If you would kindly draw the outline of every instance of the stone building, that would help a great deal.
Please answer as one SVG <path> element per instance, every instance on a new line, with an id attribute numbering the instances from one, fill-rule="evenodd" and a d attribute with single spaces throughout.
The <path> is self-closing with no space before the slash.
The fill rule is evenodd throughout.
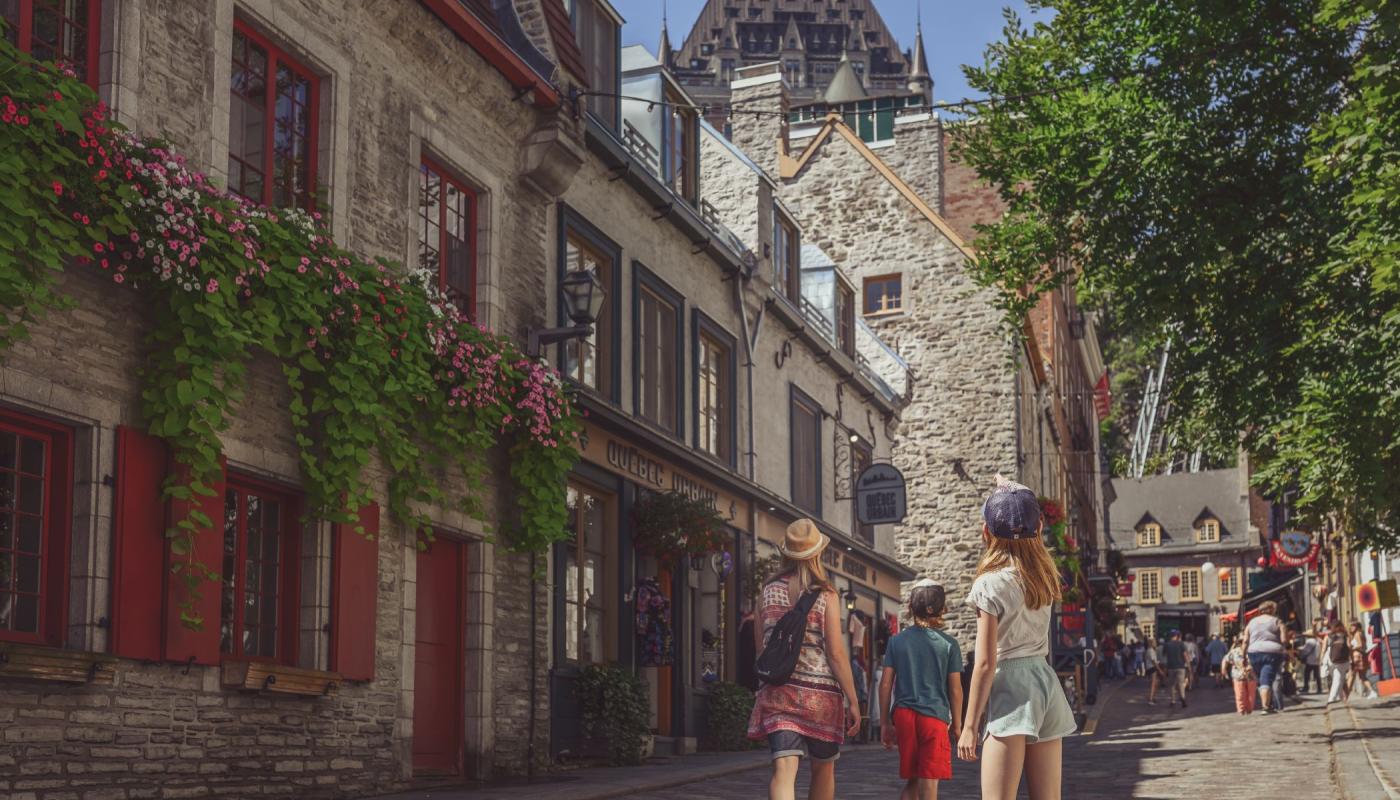
<path id="1" fill-rule="evenodd" d="M 928 98 L 932 89 L 920 35 L 913 53 L 902 51 L 871 0 L 851 0 L 839 3 L 815 0 L 771 4 L 734 0 L 708 0 L 682 43 L 674 51 L 663 21 L 659 57 L 698 103 L 715 107 L 729 106 L 733 100 L 730 87 L 740 68 L 768 62 L 779 62 L 795 106 L 828 101 L 828 88 L 837 82 L 849 86 L 852 78 L 880 94 L 913 90 Z M 719 109 L 709 119 L 719 129 L 724 131 L 726 115 Z M 851 99 L 843 92 L 839 102 Z"/>
<path id="2" fill-rule="evenodd" d="M 1103 370 L 1090 326 L 1067 294 L 1047 301 L 1048 315 L 1033 316 L 1022 339 L 1008 335 L 990 290 L 978 288 L 965 269 L 976 253 L 968 241 L 975 223 L 992 221 L 1001 210 L 996 194 L 947 154 L 948 129 L 935 113 L 903 104 L 904 90 L 875 93 L 859 101 L 863 106 L 811 104 L 819 112 L 799 114 L 780 61 L 735 70 L 732 99 L 751 113 L 733 115 L 728 139 L 764 177 L 779 209 L 805 231 L 808 240 L 850 275 L 857 314 L 909 367 L 909 403 L 900 416 L 894 460 L 909 480 L 909 517 L 895 532 L 895 554 L 915 571 L 944 582 L 957 599 L 967 591 L 979 553 L 980 504 L 998 472 L 1023 481 L 1076 511 L 1076 532 L 1085 548 L 1102 548 L 1100 478 L 1091 394 L 1083 391 Z M 740 225 L 747 205 L 733 195 L 733 169 L 723 161 L 706 158 L 706 196 L 724 221 Z M 955 603 L 950 623 L 959 636 L 971 637 L 973 617 Z M 724 136 L 712 135 L 701 141 L 707 152 L 725 149 Z M 1060 334 L 1044 337 L 1035 326 L 1055 325 Z M 759 240 L 771 235 L 760 219 Z"/>

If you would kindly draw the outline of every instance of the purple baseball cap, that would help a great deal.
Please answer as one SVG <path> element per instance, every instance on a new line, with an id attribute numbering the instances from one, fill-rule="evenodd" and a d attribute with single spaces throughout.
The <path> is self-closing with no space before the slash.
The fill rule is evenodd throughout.
<path id="1" fill-rule="evenodd" d="M 983 517 L 985 523 L 994 536 L 1002 539 L 1019 540 L 1039 537 L 1042 522 L 1040 505 L 1036 494 L 1026 486 L 1007 480 L 998 474 L 996 487 L 983 504 Z"/>

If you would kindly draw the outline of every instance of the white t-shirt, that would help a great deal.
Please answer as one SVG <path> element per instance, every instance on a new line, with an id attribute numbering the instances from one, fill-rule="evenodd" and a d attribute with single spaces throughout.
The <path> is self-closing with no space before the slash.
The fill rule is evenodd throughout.
<path id="1" fill-rule="evenodd" d="M 993 615 L 998 619 L 997 642 L 997 660 L 1033 656 L 1049 656 L 1049 632 L 1051 604 L 1032 611 L 1026 607 L 1024 593 L 1014 569 L 1008 568 L 999 571 L 986 573 L 976 579 L 968 596 L 968 603 L 974 607 Z"/>

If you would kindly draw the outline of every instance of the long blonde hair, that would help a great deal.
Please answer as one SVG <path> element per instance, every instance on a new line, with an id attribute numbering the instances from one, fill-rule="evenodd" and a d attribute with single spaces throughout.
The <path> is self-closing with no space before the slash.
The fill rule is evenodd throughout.
<path id="1" fill-rule="evenodd" d="M 987 534 L 990 540 L 987 549 L 978 566 L 976 576 L 1009 568 L 1014 568 L 1025 597 L 1025 604 L 1028 609 L 1034 610 L 1061 600 L 1061 592 L 1058 570 L 1049 552 L 1039 538 L 1013 540 L 1000 538 Z"/>
<path id="2" fill-rule="evenodd" d="M 781 577 L 794 574 L 798 577 L 801 593 L 805 594 L 809 589 L 816 587 L 825 591 L 833 589 L 819 554 L 808 559 L 796 560 L 784 556 L 782 569 L 778 572 Z"/>

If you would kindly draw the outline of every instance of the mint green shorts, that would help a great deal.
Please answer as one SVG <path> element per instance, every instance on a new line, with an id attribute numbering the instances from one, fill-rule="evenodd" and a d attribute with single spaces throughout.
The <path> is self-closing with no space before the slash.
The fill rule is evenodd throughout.
<path id="1" fill-rule="evenodd" d="M 1075 732 L 1077 726 L 1072 711 L 1056 674 L 1043 656 L 1030 656 L 998 662 L 988 704 L 988 720 L 984 736 L 1006 737 L 1025 735 L 1029 744 L 1062 738 Z"/>

